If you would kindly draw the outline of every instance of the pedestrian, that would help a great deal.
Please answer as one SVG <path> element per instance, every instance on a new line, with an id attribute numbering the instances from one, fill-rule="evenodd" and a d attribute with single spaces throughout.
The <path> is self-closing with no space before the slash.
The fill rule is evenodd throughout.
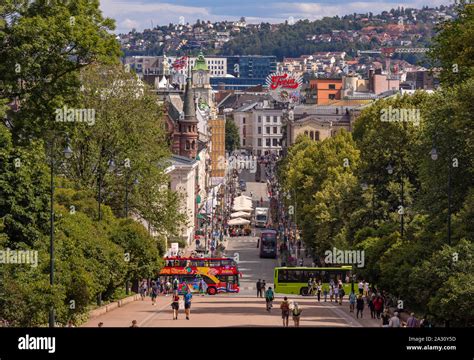
<path id="1" fill-rule="evenodd" d="M 414 328 L 418 328 L 419 326 L 419 322 L 417 318 L 416 318 L 414 313 L 412 312 L 410 316 L 407 320 L 407 327 Z"/>
<path id="2" fill-rule="evenodd" d="M 338 292 L 339 296 L 339 305 L 343 306 L 342 305 L 343 298 L 345 295 L 345 291 L 342 285 L 343 284 L 339 284 L 339 288 Z"/>
<path id="3" fill-rule="evenodd" d="M 152 285 L 151 292 L 152 306 L 155 306 L 156 304 L 156 299 L 159 293 L 159 285 L 154 281 L 153 280 Z"/>
<path id="4" fill-rule="evenodd" d="M 362 295 L 363 293 L 364 282 L 362 279 L 358 284 L 358 286 L 359 294 Z"/>
<path id="5" fill-rule="evenodd" d="M 257 283 L 256 284 L 257 293 L 257 297 L 261 297 L 262 290 L 261 289 L 261 279 L 258 279 Z"/>
<path id="6" fill-rule="evenodd" d="M 381 316 L 382 322 L 382 327 L 389 327 L 390 317 L 388 313 L 388 309 L 386 308 Z"/>
<path id="7" fill-rule="evenodd" d="M 320 281 L 317 285 L 317 292 L 318 302 L 320 302 L 320 301 L 322 286 Z"/>
<path id="8" fill-rule="evenodd" d="M 283 327 L 288 327 L 289 317 L 290 310 L 289 305 L 289 303 L 287 297 L 285 296 L 283 301 L 280 305 L 280 308 L 282 313 Z"/>
<path id="9" fill-rule="evenodd" d="M 172 285 L 170 281 L 168 280 L 170 279 L 168 279 L 165 285 L 165 295 L 168 296 L 170 294 Z"/>
<path id="10" fill-rule="evenodd" d="M 142 302 L 145 299 L 147 291 L 147 285 L 146 280 L 142 280 L 142 282 L 140 286 L 139 291 L 141 298 Z"/>
<path id="11" fill-rule="evenodd" d="M 193 296 L 191 292 L 188 287 L 186 294 L 184 296 L 184 305 L 185 309 L 186 319 L 189 320 L 190 313 L 191 307 L 192 296 Z"/>
<path id="12" fill-rule="evenodd" d="M 131 326 L 129 327 L 134 328 L 138 328 L 137 320 L 133 320 Z"/>
<path id="13" fill-rule="evenodd" d="M 323 289 L 324 301 L 325 302 L 327 301 L 328 291 L 328 285 L 326 283 L 323 285 Z"/>
<path id="14" fill-rule="evenodd" d="M 373 296 L 371 299 L 368 299 L 368 306 L 370 310 L 371 314 L 371 318 L 374 319 L 376 318 L 376 315 L 374 301 L 375 300 Z"/>
<path id="15" fill-rule="evenodd" d="M 307 284 L 308 289 L 308 293 L 306 294 L 311 295 L 313 294 L 313 279 L 311 278 L 309 278 Z"/>
<path id="16" fill-rule="evenodd" d="M 200 284 L 200 288 L 202 288 L 202 292 L 201 295 L 204 296 L 207 292 L 208 287 L 207 284 L 204 279 L 201 279 Z"/>
<path id="17" fill-rule="evenodd" d="M 368 282 L 364 282 L 364 292 L 366 297 L 370 296 L 369 295 L 369 284 Z"/>
<path id="18" fill-rule="evenodd" d="M 180 298 L 177 291 L 175 291 L 173 295 L 171 306 L 173 311 L 173 320 L 177 320 L 178 318 L 179 304 Z"/>
<path id="19" fill-rule="evenodd" d="M 274 299 L 274 293 L 272 289 L 272 287 L 269 287 L 267 291 L 265 293 L 266 306 L 266 310 L 270 312 L 272 307 L 272 302 Z"/>
<path id="20" fill-rule="evenodd" d="M 262 281 L 261 290 L 261 296 L 262 298 L 265 293 L 266 289 L 266 284 L 265 280 Z"/>
<path id="21" fill-rule="evenodd" d="M 394 327 L 396 328 L 401 327 L 400 318 L 399 319 L 399 314 L 398 312 L 394 312 L 393 318 L 392 316 L 389 321 L 388 327 Z"/>
<path id="22" fill-rule="evenodd" d="M 334 301 L 333 300 L 334 294 L 334 287 L 331 285 L 329 290 L 330 302 Z"/>
<path id="23" fill-rule="evenodd" d="M 359 295 L 356 301 L 356 308 L 357 310 L 356 317 L 359 318 L 359 312 L 361 316 L 361 318 L 363 318 L 364 302 L 362 295 Z"/>
<path id="24" fill-rule="evenodd" d="M 349 296 L 350 312 L 352 312 L 353 314 L 354 310 L 356 301 L 356 296 L 353 290 L 352 290 Z"/>
<path id="25" fill-rule="evenodd" d="M 298 303 L 295 302 L 294 305 L 292 312 L 292 317 L 294 322 L 294 326 L 297 327 L 299 327 L 300 318 L 302 311 L 299 307 Z"/>
<path id="26" fill-rule="evenodd" d="M 383 301 L 379 294 L 377 296 L 374 301 L 374 307 L 376 314 L 377 319 L 380 319 L 380 316 L 383 310 Z"/>
<path id="27" fill-rule="evenodd" d="M 334 287 L 334 294 L 335 302 L 337 303 L 339 299 L 339 287 L 340 286 L 336 285 Z"/>
<path id="28" fill-rule="evenodd" d="M 179 288 L 179 281 L 177 277 L 175 277 L 173 281 L 173 292 L 177 292 Z"/>
<path id="29" fill-rule="evenodd" d="M 104 324 L 103 322 L 99 322 L 98 325 L 99 328 L 102 328 Z"/>

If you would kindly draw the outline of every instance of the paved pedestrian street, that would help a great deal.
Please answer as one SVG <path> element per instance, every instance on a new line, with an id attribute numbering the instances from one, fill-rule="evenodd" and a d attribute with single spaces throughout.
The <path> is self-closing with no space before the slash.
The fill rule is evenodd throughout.
<path id="1" fill-rule="evenodd" d="M 271 312 L 265 311 L 265 300 L 256 296 L 219 294 L 215 296 L 193 296 L 190 321 L 185 319 L 184 310 L 180 310 L 178 320 L 172 320 L 171 296 L 159 296 L 156 306 L 152 306 L 150 297 L 143 301 L 139 300 L 131 303 L 88 321 L 83 327 L 97 327 L 99 322 L 103 322 L 103 327 L 127 327 L 131 325 L 132 320 L 137 320 L 139 327 L 244 327 L 267 326 L 275 327 L 282 326 L 281 312 L 278 306 L 283 299 L 283 295 L 277 295 Z M 364 319 L 355 319 L 355 314 L 349 313 L 349 306 L 346 301 L 341 305 L 328 302 L 319 302 L 313 297 L 290 296 L 289 300 L 297 301 L 303 311 L 301 316 L 300 327 L 380 327 L 380 321 L 370 319 L 370 314 L 367 310 Z M 290 315 L 290 327 L 293 325 Z"/>

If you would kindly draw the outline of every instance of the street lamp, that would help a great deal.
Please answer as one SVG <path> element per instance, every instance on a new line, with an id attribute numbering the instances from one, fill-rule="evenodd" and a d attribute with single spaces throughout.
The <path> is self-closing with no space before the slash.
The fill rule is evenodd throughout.
<path id="1" fill-rule="evenodd" d="M 102 185 L 104 173 L 103 175 L 102 171 L 101 166 L 99 162 L 98 173 L 98 221 L 101 221 L 102 215 L 101 217 L 101 212 L 102 192 Z M 113 159 L 109 159 L 107 163 L 108 169 L 109 173 L 110 172 L 114 171 L 116 167 L 115 163 Z"/>
<path id="2" fill-rule="evenodd" d="M 54 255 L 54 216 L 55 218 L 54 209 L 54 170 L 55 162 L 54 157 L 56 136 L 53 136 L 51 140 L 50 151 L 50 218 L 50 285 L 52 290 L 54 283 L 54 264 L 55 260 Z M 63 150 L 63 155 L 66 159 L 70 159 L 73 154 L 70 144 L 70 140 L 66 133 L 66 146 Z M 49 313 L 49 327 L 55 327 L 55 312 L 54 305 L 51 306 Z"/>
<path id="3" fill-rule="evenodd" d="M 448 222 L 448 245 L 451 245 L 451 191 L 452 174 L 451 167 L 454 165 L 450 164 L 449 163 L 448 170 Z M 435 161 L 437 160 L 439 156 L 438 155 L 437 150 L 434 146 L 430 152 L 431 160 Z"/>
<path id="4" fill-rule="evenodd" d="M 403 240 L 404 232 L 404 211 L 405 213 L 404 204 L 404 187 L 402 171 L 403 171 L 403 166 L 400 172 L 400 181 L 401 191 L 400 206 L 399 210 L 400 218 L 401 233 L 401 237 Z M 394 173 L 394 169 L 392 165 L 390 163 L 386 168 L 387 171 L 390 176 Z"/>

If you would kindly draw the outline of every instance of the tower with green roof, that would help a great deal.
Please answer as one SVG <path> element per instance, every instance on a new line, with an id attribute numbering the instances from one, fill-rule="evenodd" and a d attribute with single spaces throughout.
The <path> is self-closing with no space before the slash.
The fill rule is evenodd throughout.
<path id="1" fill-rule="evenodd" d="M 194 91 L 199 107 L 203 110 L 212 106 L 213 102 L 212 97 L 212 88 L 210 82 L 210 71 L 206 59 L 201 51 L 198 56 L 192 69 L 192 80 Z"/>

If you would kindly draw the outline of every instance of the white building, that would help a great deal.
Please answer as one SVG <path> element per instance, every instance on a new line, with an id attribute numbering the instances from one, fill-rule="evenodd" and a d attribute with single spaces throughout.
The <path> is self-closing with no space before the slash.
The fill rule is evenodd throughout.
<path id="1" fill-rule="evenodd" d="M 283 114 L 282 109 L 273 108 L 269 102 L 265 100 L 262 102 L 257 102 L 243 106 L 234 112 L 234 120 L 239 130 L 241 148 L 249 150 L 255 155 L 259 156 L 271 153 L 280 154 L 282 149 L 281 142 L 283 137 L 282 128 L 282 118 Z"/>

